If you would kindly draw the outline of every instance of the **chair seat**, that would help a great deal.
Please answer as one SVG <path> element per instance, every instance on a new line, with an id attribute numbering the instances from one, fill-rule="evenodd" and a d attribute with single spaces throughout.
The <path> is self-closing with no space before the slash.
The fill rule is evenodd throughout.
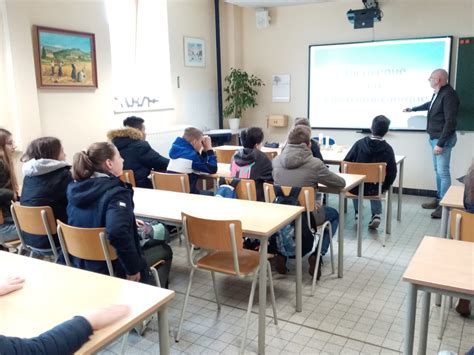
<path id="1" fill-rule="evenodd" d="M 197 261 L 197 266 L 200 268 L 232 275 L 236 275 L 234 267 L 232 252 L 228 251 L 216 251 L 203 257 Z M 240 274 L 247 275 L 253 272 L 259 266 L 259 253 L 251 250 L 244 249 L 239 252 L 238 256 L 239 262 Z M 268 259 L 274 256 L 269 254 Z"/>

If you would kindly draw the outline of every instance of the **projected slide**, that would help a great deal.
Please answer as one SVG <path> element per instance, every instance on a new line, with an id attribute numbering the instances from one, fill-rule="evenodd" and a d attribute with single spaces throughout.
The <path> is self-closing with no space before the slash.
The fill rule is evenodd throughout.
<path id="1" fill-rule="evenodd" d="M 372 118 L 383 113 L 391 120 L 391 129 L 426 130 L 426 112 L 403 113 L 402 108 L 415 106 L 431 100 L 433 92 L 429 85 L 428 78 L 433 70 L 439 68 L 449 69 L 451 42 L 451 37 L 385 41 L 332 45 L 310 46 L 308 113 L 312 126 L 320 128 L 370 128 Z"/>

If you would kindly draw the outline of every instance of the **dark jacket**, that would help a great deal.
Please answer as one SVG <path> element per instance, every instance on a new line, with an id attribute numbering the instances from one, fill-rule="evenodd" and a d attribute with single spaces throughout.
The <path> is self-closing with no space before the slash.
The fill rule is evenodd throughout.
<path id="1" fill-rule="evenodd" d="M 272 171 L 272 164 L 269 158 L 264 153 L 257 149 L 246 148 L 242 148 L 235 153 L 231 161 L 240 167 L 247 166 L 254 164 L 251 168 L 250 173 L 250 179 L 255 180 L 257 197 L 257 201 L 264 201 L 263 182 L 273 182 Z"/>
<path id="2" fill-rule="evenodd" d="M 465 210 L 470 213 L 474 213 L 474 164 L 472 164 L 467 174 L 464 179 L 465 188 L 464 193 L 463 203 L 464 203 Z"/>
<path id="3" fill-rule="evenodd" d="M 387 163 L 385 180 L 382 185 L 382 191 L 386 191 L 394 183 L 397 173 L 397 168 L 395 160 L 395 156 L 392 147 L 384 140 L 371 137 L 366 137 L 357 141 L 352 147 L 344 159 L 343 161 L 365 163 L 376 163 L 383 162 Z M 364 185 L 364 195 L 378 195 L 378 184 L 366 183 Z M 358 193 L 358 188 L 352 189 L 351 193 L 356 194 Z"/>
<path id="4" fill-rule="evenodd" d="M 11 216 L 10 206 L 11 202 L 14 198 L 14 191 L 12 186 L 11 177 L 3 162 L 0 159 L 0 207 L 5 223 L 13 223 Z"/>
<path id="5" fill-rule="evenodd" d="M 167 171 L 175 173 L 188 173 L 191 193 L 197 193 L 198 191 L 196 185 L 199 175 L 206 174 L 215 174 L 217 171 L 217 161 L 213 150 L 205 151 L 199 154 L 190 143 L 183 138 L 178 137 L 172 145 L 169 152 L 170 160 Z"/>
<path id="6" fill-rule="evenodd" d="M 152 184 L 148 177 L 151 170 L 160 171 L 166 171 L 169 161 L 169 160 L 152 149 L 148 142 L 143 139 L 143 133 L 137 129 L 128 127 L 128 128 L 113 130 L 108 132 L 107 136 L 118 149 L 124 161 L 124 169 L 131 170 L 134 172 L 137 187 L 152 188 Z"/>
<path id="7" fill-rule="evenodd" d="M 22 192 L 20 203 L 25 206 L 50 206 L 53 210 L 55 218 L 60 220 L 65 223 L 68 223 L 66 208 L 67 208 L 67 199 L 66 192 L 68 184 L 72 181 L 70 167 L 66 162 L 49 159 L 41 159 L 37 160 L 33 159 L 24 164 L 22 169 L 24 177 Z M 48 249 L 51 247 L 48 239 L 45 234 L 41 237 L 24 232 L 22 234 L 27 244 L 33 247 L 41 249 Z M 60 246 L 56 237 L 55 239 L 56 248 Z M 57 231 L 52 231 L 55 235 Z"/>
<path id="8" fill-rule="evenodd" d="M 94 228 L 105 227 L 108 239 L 117 252 L 118 258 L 113 265 L 116 276 L 123 277 L 141 272 L 141 281 L 148 283 L 149 274 L 144 255 L 140 247 L 140 240 L 137 230 L 134 213 L 133 190 L 129 184 L 123 182 L 116 177 L 111 177 L 101 173 L 95 173 L 91 178 L 81 181 L 75 181 L 69 184 L 67 192 L 68 200 L 68 205 L 67 209 L 69 225 L 84 228 Z M 106 262 L 85 260 L 74 257 L 70 257 L 75 267 L 109 275 Z"/>
<path id="9" fill-rule="evenodd" d="M 52 355 L 74 354 L 86 342 L 93 333 L 93 330 L 89 322 L 84 317 L 78 316 L 70 320 L 66 321 L 34 338 L 26 339 L 15 337 L 0 336 L 0 354 L 11 355 L 35 355 L 37 354 Z"/>
<path id="10" fill-rule="evenodd" d="M 311 149 L 313 157 L 320 159 L 322 161 L 324 161 L 322 156 L 318 142 L 314 139 L 311 139 Z"/>
<path id="11" fill-rule="evenodd" d="M 427 102 L 422 105 L 418 106 L 412 108 L 412 111 L 428 111 L 427 118 L 427 132 L 431 139 L 439 139 L 437 145 L 443 148 L 446 142 L 455 132 L 457 121 L 457 117 L 459 106 L 459 99 L 457 94 L 453 88 L 448 84 L 442 87 L 441 87 L 430 109 L 431 101 Z"/>

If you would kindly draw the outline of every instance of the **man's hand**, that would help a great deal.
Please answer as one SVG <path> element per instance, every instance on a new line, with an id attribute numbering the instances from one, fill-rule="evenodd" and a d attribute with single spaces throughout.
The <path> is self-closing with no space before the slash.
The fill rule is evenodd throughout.
<path id="1" fill-rule="evenodd" d="M 209 136 L 205 135 L 202 139 L 203 147 L 205 151 L 212 150 L 212 145 L 211 138 Z"/>
<path id="2" fill-rule="evenodd" d="M 19 277 L 9 277 L 5 279 L 0 281 L 0 296 L 2 296 L 23 288 L 24 283 L 26 279 Z"/>
<path id="3" fill-rule="evenodd" d="M 412 109 L 410 108 L 407 108 L 403 109 L 403 112 L 412 112 Z"/>
<path id="4" fill-rule="evenodd" d="M 435 146 L 433 152 L 434 155 L 439 155 L 443 153 L 443 148 L 438 146 Z"/>

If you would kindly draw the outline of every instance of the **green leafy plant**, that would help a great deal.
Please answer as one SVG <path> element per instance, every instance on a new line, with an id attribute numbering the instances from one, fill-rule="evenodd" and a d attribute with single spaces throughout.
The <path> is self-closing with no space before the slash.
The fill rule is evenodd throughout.
<path id="1" fill-rule="evenodd" d="M 226 105 L 223 111 L 224 116 L 227 117 L 241 118 L 244 111 L 249 108 L 257 106 L 256 97 L 258 92 L 254 89 L 265 85 L 263 81 L 254 75 L 250 75 L 246 72 L 240 69 L 231 68 L 230 73 L 224 79 L 226 84 L 227 84 L 223 91 L 227 94 L 225 101 Z"/>

